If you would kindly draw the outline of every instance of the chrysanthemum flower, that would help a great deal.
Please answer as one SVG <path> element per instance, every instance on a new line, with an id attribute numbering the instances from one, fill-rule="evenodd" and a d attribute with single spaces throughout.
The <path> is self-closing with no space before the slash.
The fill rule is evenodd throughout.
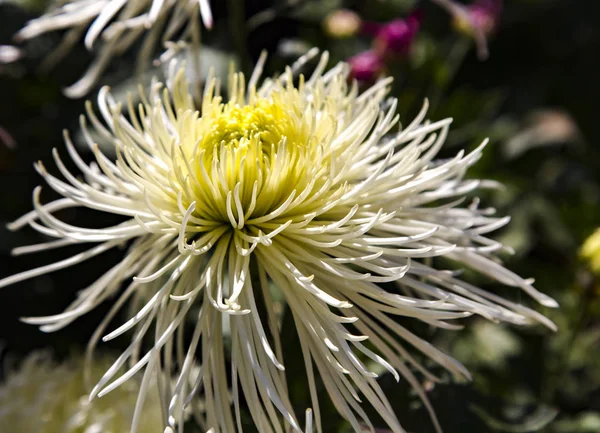
<path id="1" fill-rule="evenodd" d="M 35 352 L 26 358 L 18 369 L 9 372 L 4 382 L 0 384 L 0 424 L 4 431 L 15 433 L 31 433 L 35 432 L 54 433 L 79 433 L 83 432 L 124 433 L 129 431 L 131 421 L 139 391 L 139 384 L 135 379 L 117 390 L 105 399 L 88 400 L 89 389 L 85 386 L 83 357 L 74 357 L 61 364 L 53 362 L 47 353 Z M 138 431 L 140 433 L 163 433 L 159 395 L 155 390 L 149 393 Z M 101 357 L 86 366 L 91 379 L 98 380 L 112 363 L 109 358 Z"/>
<path id="2" fill-rule="evenodd" d="M 212 15 L 209 0 L 69 0 L 56 2 L 49 11 L 40 17 L 32 20 L 16 35 L 16 40 L 27 40 L 51 31 L 67 30 L 62 42 L 46 59 L 43 68 L 49 68 L 57 64 L 70 50 L 85 32 L 84 41 L 87 49 L 95 52 L 95 58 L 85 74 L 75 83 L 65 89 L 65 94 L 71 97 L 81 97 L 86 95 L 115 56 L 120 55 L 127 50 L 145 33 L 145 38 L 138 56 L 138 63 L 142 67 L 147 64 L 158 41 L 164 44 L 169 48 L 163 55 L 167 57 L 184 42 L 199 42 L 200 18 L 208 29 L 212 26 Z"/>
<path id="3" fill-rule="evenodd" d="M 89 109 L 88 117 L 95 129 L 114 145 L 118 160 L 110 161 L 87 135 L 96 163 L 85 165 L 65 132 L 67 152 L 85 176 L 81 179 L 68 171 L 55 149 L 53 156 L 64 181 L 48 172 L 40 162 L 35 166 L 48 185 L 65 198 L 42 205 L 39 186 L 33 194 L 35 210 L 10 225 L 15 230 L 28 224 L 54 241 L 14 250 L 18 254 L 77 244 L 92 244 L 90 248 L 70 258 L 1 280 L 0 287 L 74 265 L 123 244 L 130 244 L 125 258 L 83 291 L 63 314 L 27 320 L 49 331 L 62 328 L 118 292 L 120 297 L 92 340 L 92 345 L 118 310 L 131 297 L 139 307 L 132 318 L 103 338 L 108 341 L 134 328 L 133 342 L 95 387 L 92 396 L 105 395 L 127 381 L 137 371 L 145 369 L 141 396 L 154 372 L 178 370 L 177 385 L 161 390 L 172 408 L 200 391 L 206 407 L 206 426 L 217 433 L 239 431 L 241 393 L 259 432 L 282 432 L 281 422 L 294 431 L 302 431 L 288 395 L 276 297 L 284 300 L 292 314 L 304 359 L 314 414 L 314 429 L 322 433 L 316 381 L 319 376 L 336 408 L 357 432 L 371 424 L 359 401 L 372 404 L 394 433 L 403 431 L 377 381 L 375 363 L 412 386 L 432 411 L 415 372 L 436 380 L 414 353 L 415 348 L 457 377 L 469 376 L 461 365 L 398 323 L 396 317 L 412 318 L 434 327 L 456 329 L 454 321 L 476 313 L 492 321 L 522 325 L 540 322 L 552 328 L 553 324 L 535 311 L 463 281 L 455 271 L 434 269 L 431 258 L 443 257 L 458 267 L 471 269 L 505 285 L 521 289 L 545 306 L 554 307 L 556 302 L 532 288 L 532 284 L 503 267 L 494 255 L 504 247 L 485 236 L 508 221 L 492 216 L 493 210 L 463 205 L 465 195 L 488 182 L 462 178 L 480 156 L 484 146 L 442 162 L 433 159 L 445 140 L 451 120 L 425 121 L 426 106 L 412 122 L 397 131 L 396 100 L 386 98 L 390 80 L 380 81 L 362 94 L 348 84 L 349 66 L 342 62 L 325 73 L 327 58 L 324 54 L 310 79 L 293 78 L 305 57 L 279 77 L 257 85 L 264 57 L 246 85 L 243 74 L 230 75 L 227 97 L 220 96 L 218 80 L 209 81 L 200 107 L 193 103 L 182 70 L 172 73 L 166 87 L 156 82 L 137 110 L 129 103 L 126 115 L 105 88 L 98 94 L 102 121 Z M 84 207 L 125 217 L 121 224 L 100 229 L 69 225 L 53 215 L 62 208 Z M 147 353 L 141 352 L 142 338 L 154 324 L 154 345 Z M 193 314 L 193 333 L 184 340 L 182 322 Z M 134 366 L 116 379 L 117 370 L 134 355 Z M 201 374 L 189 381 L 194 360 L 201 365 Z M 175 423 L 171 408 L 167 423 Z"/>

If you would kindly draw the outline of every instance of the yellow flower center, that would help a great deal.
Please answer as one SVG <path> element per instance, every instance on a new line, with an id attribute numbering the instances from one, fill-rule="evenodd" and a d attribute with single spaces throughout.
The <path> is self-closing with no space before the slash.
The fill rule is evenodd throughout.
<path id="1" fill-rule="evenodd" d="M 312 117 L 306 110 L 306 103 L 300 98 L 297 90 L 292 88 L 273 93 L 267 98 L 257 97 L 247 104 L 234 99 L 224 105 L 218 96 L 202 105 L 202 116 L 197 112 L 179 117 L 180 135 L 185 149 L 192 154 L 191 173 L 195 181 L 190 183 L 191 191 L 185 202 L 196 202 L 195 214 L 205 220 L 225 222 L 242 221 L 249 223 L 272 212 L 306 187 L 315 173 L 315 157 L 318 147 L 318 134 L 314 132 Z"/>
<path id="2" fill-rule="evenodd" d="M 306 131 L 302 129 L 302 115 L 265 99 L 260 99 L 253 105 L 239 106 L 236 102 L 218 106 L 222 110 L 215 110 L 202 116 L 209 125 L 201 140 L 200 148 L 205 149 L 208 155 L 224 146 L 225 149 L 240 150 L 254 144 L 260 145 L 264 156 L 268 158 L 272 156 L 271 152 L 284 140 L 288 147 L 304 147 L 307 143 Z"/>

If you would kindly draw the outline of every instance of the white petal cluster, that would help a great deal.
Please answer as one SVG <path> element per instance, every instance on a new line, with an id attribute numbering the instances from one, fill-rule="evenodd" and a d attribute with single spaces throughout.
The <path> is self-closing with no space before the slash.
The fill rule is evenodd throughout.
<path id="1" fill-rule="evenodd" d="M 184 42 L 194 42 L 199 44 L 201 19 L 207 28 L 212 27 L 213 20 L 209 0 L 69 0 L 57 2 L 41 17 L 31 20 L 15 35 L 18 40 L 30 39 L 51 31 L 66 30 L 62 43 L 46 59 L 43 68 L 49 68 L 57 64 L 81 38 L 85 32 L 84 41 L 87 49 L 95 52 L 94 60 L 84 76 L 65 90 L 67 96 L 76 98 L 86 95 L 114 58 L 128 50 L 141 36 L 145 35 L 138 57 L 141 68 L 148 64 L 157 43 L 165 44 L 167 51 L 162 55 L 167 57 L 180 48 Z"/>
<path id="2" fill-rule="evenodd" d="M 242 74 L 231 74 L 225 99 L 215 78 L 206 86 L 200 107 L 193 102 L 183 72 L 173 69 L 166 87 L 156 82 L 137 108 L 131 102 L 124 112 L 105 89 L 98 98 L 102 121 L 88 109 L 89 122 L 116 148 L 116 162 L 106 157 L 85 133 L 96 162 L 86 165 L 65 133 L 68 154 L 84 177 L 70 173 L 56 151 L 52 154 L 63 179 L 50 174 L 40 162 L 36 167 L 48 185 L 64 198 L 43 205 L 39 188 L 34 191 L 34 210 L 11 225 L 15 229 L 28 225 L 54 240 L 14 250 L 18 255 L 76 244 L 90 245 L 88 249 L 67 259 L 1 280 L 2 286 L 76 264 L 128 243 L 129 250 L 122 260 L 83 291 L 64 313 L 28 320 L 46 331 L 59 330 L 110 297 L 119 297 L 91 341 L 94 346 L 116 313 L 128 302 L 134 307 L 129 320 L 103 337 L 105 342 L 133 329 L 131 344 L 97 384 L 91 396 L 105 396 L 143 369 L 142 396 L 154 375 L 177 371 L 175 386 L 162 388 L 170 428 L 177 424 L 174 408 L 201 395 L 207 412 L 202 424 L 215 433 L 241 432 L 241 394 L 260 433 L 311 430 L 322 433 L 317 376 L 337 409 L 357 432 L 371 425 L 360 401 L 373 405 L 394 433 L 404 432 L 378 382 L 376 371 L 386 370 L 415 389 L 436 420 L 419 379 L 439 380 L 414 354 L 420 352 L 456 377 L 469 377 L 463 366 L 400 324 L 395 318 L 408 318 L 437 328 L 458 329 L 457 320 L 476 314 L 493 321 L 523 325 L 539 322 L 551 328 L 555 325 L 533 310 L 461 280 L 458 270 L 466 268 L 525 292 L 546 307 L 557 306 L 553 300 L 533 289 L 532 284 L 503 267 L 495 255 L 506 248 L 486 235 L 509 221 L 494 216 L 491 209 L 479 209 L 477 200 L 465 207 L 465 195 L 494 183 L 464 178 L 467 169 L 479 159 L 484 146 L 443 161 L 434 160 L 447 135 L 451 120 L 426 121 L 427 105 L 407 126 L 397 129 L 396 101 L 387 97 L 390 80 L 381 81 L 361 94 L 348 81 L 349 65 L 341 63 L 326 72 L 327 55 L 323 55 L 311 78 L 295 77 L 312 52 L 278 78 L 267 79 L 257 88 L 264 57 L 246 85 Z M 282 353 L 280 302 L 286 303 L 294 321 L 304 360 L 313 407 L 305 427 L 296 419 L 285 377 L 286 353 Z M 83 207 L 123 216 L 123 223 L 100 229 L 67 224 L 54 216 L 59 209 Z M 154 345 L 145 352 L 141 341 L 152 330 Z M 183 322 L 192 320 L 192 333 L 184 335 Z M 117 371 L 129 361 L 130 370 L 120 376 Z"/>
<path id="3" fill-rule="evenodd" d="M 60 364 L 53 362 L 48 354 L 43 352 L 34 352 L 27 357 L 17 369 L 8 372 L 4 382 L 0 384 L 0 425 L 3 431 L 14 433 L 80 433 L 85 432 L 124 433 L 129 431 L 132 417 L 138 396 L 139 386 L 137 380 L 132 380 L 106 398 L 89 401 L 88 397 L 89 391 L 85 384 L 86 368 L 89 379 L 98 380 L 111 364 L 110 358 L 99 358 L 84 368 L 83 357 L 74 357 Z M 138 433 L 163 433 L 159 394 L 154 390 L 148 394 L 142 418 L 138 429 Z"/>

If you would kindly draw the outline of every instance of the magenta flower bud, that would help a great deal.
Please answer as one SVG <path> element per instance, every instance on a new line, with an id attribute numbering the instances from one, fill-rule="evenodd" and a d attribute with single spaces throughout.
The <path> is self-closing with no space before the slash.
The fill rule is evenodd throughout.
<path id="1" fill-rule="evenodd" d="M 351 77 L 361 82 L 372 82 L 381 74 L 384 68 L 384 61 L 380 54 L 374 50 L 369 50 L 360 53 L 348 59 L 348 62 L 351 67 Z"/>
<path id="2" fill-rule="evenodd" d="M 415 37 L 420 28 L 422 17 L 421 11 L 417 11 L 405 19 L 399 19 L 391 21 L 381 26 L 376 35 L 374 45 L 379 52 L 386 55 L 404 55 L 409 51 Z"/>
<path id="3" fill-rule="evenodd" d="M 431 0 L 447 10 L 452 15 L 454 27 L 462 33 L 474 39 L 478 48 L 478 56 L 482 59 L 486 59 L 488 56 L 487 39 L 497 28 L 503 8 L 503 0 L 477 0 L 473 3 L 467 6 L 457 3 L 453 0 Z"/>
<path id="4" fill-rule="evenodd" d="M 503 0 L 479 0 L 474 3 L 464 8 L 464 12 L 460 14 L 455 14 L 454 24 L 458 30 L 471 36 L 481 31 L 484 35 L 488 36 L 494 32 L 499 22 L 503 7 Z"/>

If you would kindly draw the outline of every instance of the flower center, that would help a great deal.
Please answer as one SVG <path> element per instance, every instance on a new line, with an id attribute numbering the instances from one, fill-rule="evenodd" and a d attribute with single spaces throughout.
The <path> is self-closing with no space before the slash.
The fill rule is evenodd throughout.
<path id="1" fill-rule="evenodd" d="M 209 132 L 205 137 L 202 143 L 203 149 L 221 145 L 236 148 L 247 146 L 251 140 L 256 138 L 265 147 L 279 144 L 284 139 L 296 145 L 302 145 L 303 137 L 299 136 L 297 125 L 299 119 L 293 119 L 291 113 L 283 112 L 280 107 L 261 99 L 255 106 L 246 105 L 241 107 L 236 104 L 232 106 L 225 105 L 222 113 L 212 120 Z"/>
<path id="2" fill-rule="evenodd" d="M 203 114 L 199 121 L 201 139 L 198 147 L 204 151 L 204 162 L 211 162 L 215 158 L 220 161 L 223 151 L 246 154 L 249 147 L 260 147 L 260 153 L 265 160 L 260 162 L 268 163 L 274 156 L 278 149 L 283 143 L 287 149 L 304 148 L 308 143 L 308 133 L 302 119 L 302 113 L 296 110 L 291 106 L 283 106 L 275 101 L 264 99 L 258 99 L 254 104 L 241 106 L 233 102 L 211 106 L 209 112 Z"/>
<path id="3" fill-rule="evenodd" d="M 183 121 L 180 137 L 197 137 L 194 141 L 186 139 L 188 149 L 193 148 L 193 188 L 193 194 L 189 199 L 196 202 L 196 212 L 206 219 L 232 222 L 244 220 L 248 223 L 272 212 L 305 187 L 311 181 L 311 160 L 314 164 L 315 136 L 311 132 L 311 122 L 305 119 L 305 109 L 302 101 L 288 94 L 284 100 L 278 93 L 266 98 L 257 98 L 244 106 L 234 100 L 224 105 L 217 96 L 211 101 L 203 104 L 201 117 L 196 114 Z"/>

